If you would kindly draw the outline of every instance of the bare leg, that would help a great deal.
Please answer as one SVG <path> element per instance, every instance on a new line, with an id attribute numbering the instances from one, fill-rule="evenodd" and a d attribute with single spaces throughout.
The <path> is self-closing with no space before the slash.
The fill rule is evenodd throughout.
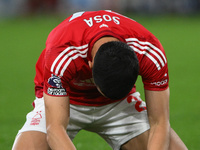
<path id="1" fill-rule="evenodd" d="M 139 135 L 136 137 L 132 139 L 123 145 L 122 144 L 121 150 L 134 150 L 132 149 L 137 150 L 146 150 L 147 148 L 148 138 L 149 130 L 145 132 L 140 135 Z"/>
<path id="2" fill-rule="evenodd" d="M 26 131 L 28 132 L 23 132 L 16 137 L 12 150 L 50 150 L 50 149 L 47 142 L 46 138 L 46 134 L 41 132 L 35 131 Z"/>
<path id="3" fill-rule="evenodd" d="M 148 132 L 150 131 L 147 131 L 142 134 L 132 139 L 123 145 L 122 144 L 121 150 L 145 150 L 147 149 L 148 137 Z M 169 150 L 188 150 L 187 148 L 180 138 L 171 127 L 170 138 L 170 143 Z"/>
<path id="4" fill-rule="evenodd" d="M 173 150 L 188 150 L 184 143 L 183 142 L 173 129 L 171 127 L 171 133 L 170 144 L 170 148 L 168 149 Z"/>

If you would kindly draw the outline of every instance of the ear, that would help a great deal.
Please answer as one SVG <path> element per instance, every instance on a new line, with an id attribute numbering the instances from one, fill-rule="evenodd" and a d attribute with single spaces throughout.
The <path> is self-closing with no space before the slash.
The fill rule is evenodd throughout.
<path id="1" fill-rule="evenodd" d="M 91 61 L 88 61 L 89 66 L 92 70 L 93 64 Z"/>

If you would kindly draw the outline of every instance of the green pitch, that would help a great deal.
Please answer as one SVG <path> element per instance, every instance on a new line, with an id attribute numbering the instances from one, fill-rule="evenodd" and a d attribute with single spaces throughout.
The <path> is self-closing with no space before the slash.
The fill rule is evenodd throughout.
<path id="1" fill-rule="evenodd" d="M 38 57 L 45 46 L 45 41 L 50 31 L 65 18 L 63 17 L 44 17 L 21 18 L 4 21 L 0 21 L 0 78 L 0 145 L 0 149 L 5 150 L 10 150 L 17 132 L 22 126 L 25 120 L 25 116 L 32 108 L 31 104 L 34 99 L 34 85 L 33 80 L 35 73 L 34 67 Z M 195 150 L 200 149 L 199 136 L 200 138 L 200 97 L 199 92 L 200 78 L 200 21 L 199 17 L 162 16 L 156 17 L 132 16 L 132 18 L 142 24 L 159 38 L 165 49 L 168 60 L 170 80 L 171 97 L 170 98 L 170 117 L 171 125 L 183 140 L 190 150 Z M 74 140 L 74 142 L 78 150 L 86 150 L 95 148 L 95 150 L 112 150 L 98 135 L 84 131 L 81 131 Z M 137 83 L 138 89 L 142 94 L 142 98 L 144 98 L 141 82 L 140 79 Z"/>

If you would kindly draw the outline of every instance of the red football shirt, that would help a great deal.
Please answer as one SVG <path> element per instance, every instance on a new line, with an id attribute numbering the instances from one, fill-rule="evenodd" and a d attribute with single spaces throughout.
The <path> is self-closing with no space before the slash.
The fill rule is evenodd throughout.
<path id="1" fill-rule="evenodd" d="M 95 42 L 103 36 L 112 36 L 117 38 L 121 41 L 126 42 L 135 52 L 138 58 L 140 68 L 139 73 L 142 77 L 145 89 L 158 91 L 165 90 L 168 86 L 168 71 L 167 62 L 164 50 L 158 39 L 140 24 L 129 18 L 114 12 L 101 10 L 103 11 L 79 12 L 72 15 L 52 30 L 47 39 L 45 49 L 42 53 L 36 65 L 35 89 L 36 97 L 42 97 L 44 92 L 49 95 L 56 96 L 64 96 L 68 95 L 70 98 L 70 103 L 72 104 L 92 106 L 102 106 L 113 102 L 113 101 L 102 96 L 97 90 L 93 82 L 92 73 L 91 69 L 89 68 L 88 61 L 91 60 L 91 50 Z M 136 92 L 135 86 L 130 93 Z"/>

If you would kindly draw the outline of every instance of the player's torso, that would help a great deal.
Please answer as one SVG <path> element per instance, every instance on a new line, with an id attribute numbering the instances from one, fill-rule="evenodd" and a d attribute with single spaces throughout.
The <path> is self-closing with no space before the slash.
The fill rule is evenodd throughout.
<path id="1" fill-rule="evenodd" d="M 76 100 L 81 99 L 99 98 L 99 102 L 103 97 L 99 93 L 96 88 L 93 81 L 92 76 L 92 72 L 87 62 L 91 59 L 90 53 L 93 45 L 97 39 L 103 36 L 114 36 L 120 40 L 131 44 L 134 40 L 137 44 L 137 40 L 142 41 L 150 40 L 150 42 L 154 38 L 151 33 L 142 26 L 133 20 L 111 11 L 98 11 L 96 12 L 82 12 L 76 13 L 71 16 L 64 21 L 51 32 L 48 38 L 46 43 L 47 47 L 47 51 L 53 49 L 60 51 L 57 53 L 63 53 L 63 59 L 65 55 L 68 57 L 69 61 L 64 60 L 62 63 L 62 59 L 52 70 L 56 74 L 63 77 L 67 79 L 68 88 L 71 98 Z M 70 73 L 64 74 L 68 66 L 71 71 Z M 143 60 L 140 54 L 135 53 L 138 55 L 139 61 Z M 54 58 L 55 60 L 58 58 Z M 70 67 L 70 63 L 72 67 Z M 135 89 L 132 90 L 135 91 Z"/>
<path id="2" fill-rule="evenodd" d="M 50 47 L 58 45 L 61 46 L 69 45 L 76 46 L 82 46 L 86 44 L 90 44 L 87 46 L 92 46 L 91 43 L 96 36 L 102 32 L 106 32 L 107 35 L 112 34 L 116 35 L 116 36 L 122 38 L 119 40 L 124 40 L 128 38 L 135 38 L 133 37 L 139 38 L 145 40 L 150 37 L 151 33 L 138 23 L 135 21 L 131 19 L 114 12 L 110 11 L 97 11 L 91 12 L 93 11 L 89 12 L 79 12 L 74 14 L 68 18 L 55 28 L 50 34 L 47 40 L 48 46 Z"/>

